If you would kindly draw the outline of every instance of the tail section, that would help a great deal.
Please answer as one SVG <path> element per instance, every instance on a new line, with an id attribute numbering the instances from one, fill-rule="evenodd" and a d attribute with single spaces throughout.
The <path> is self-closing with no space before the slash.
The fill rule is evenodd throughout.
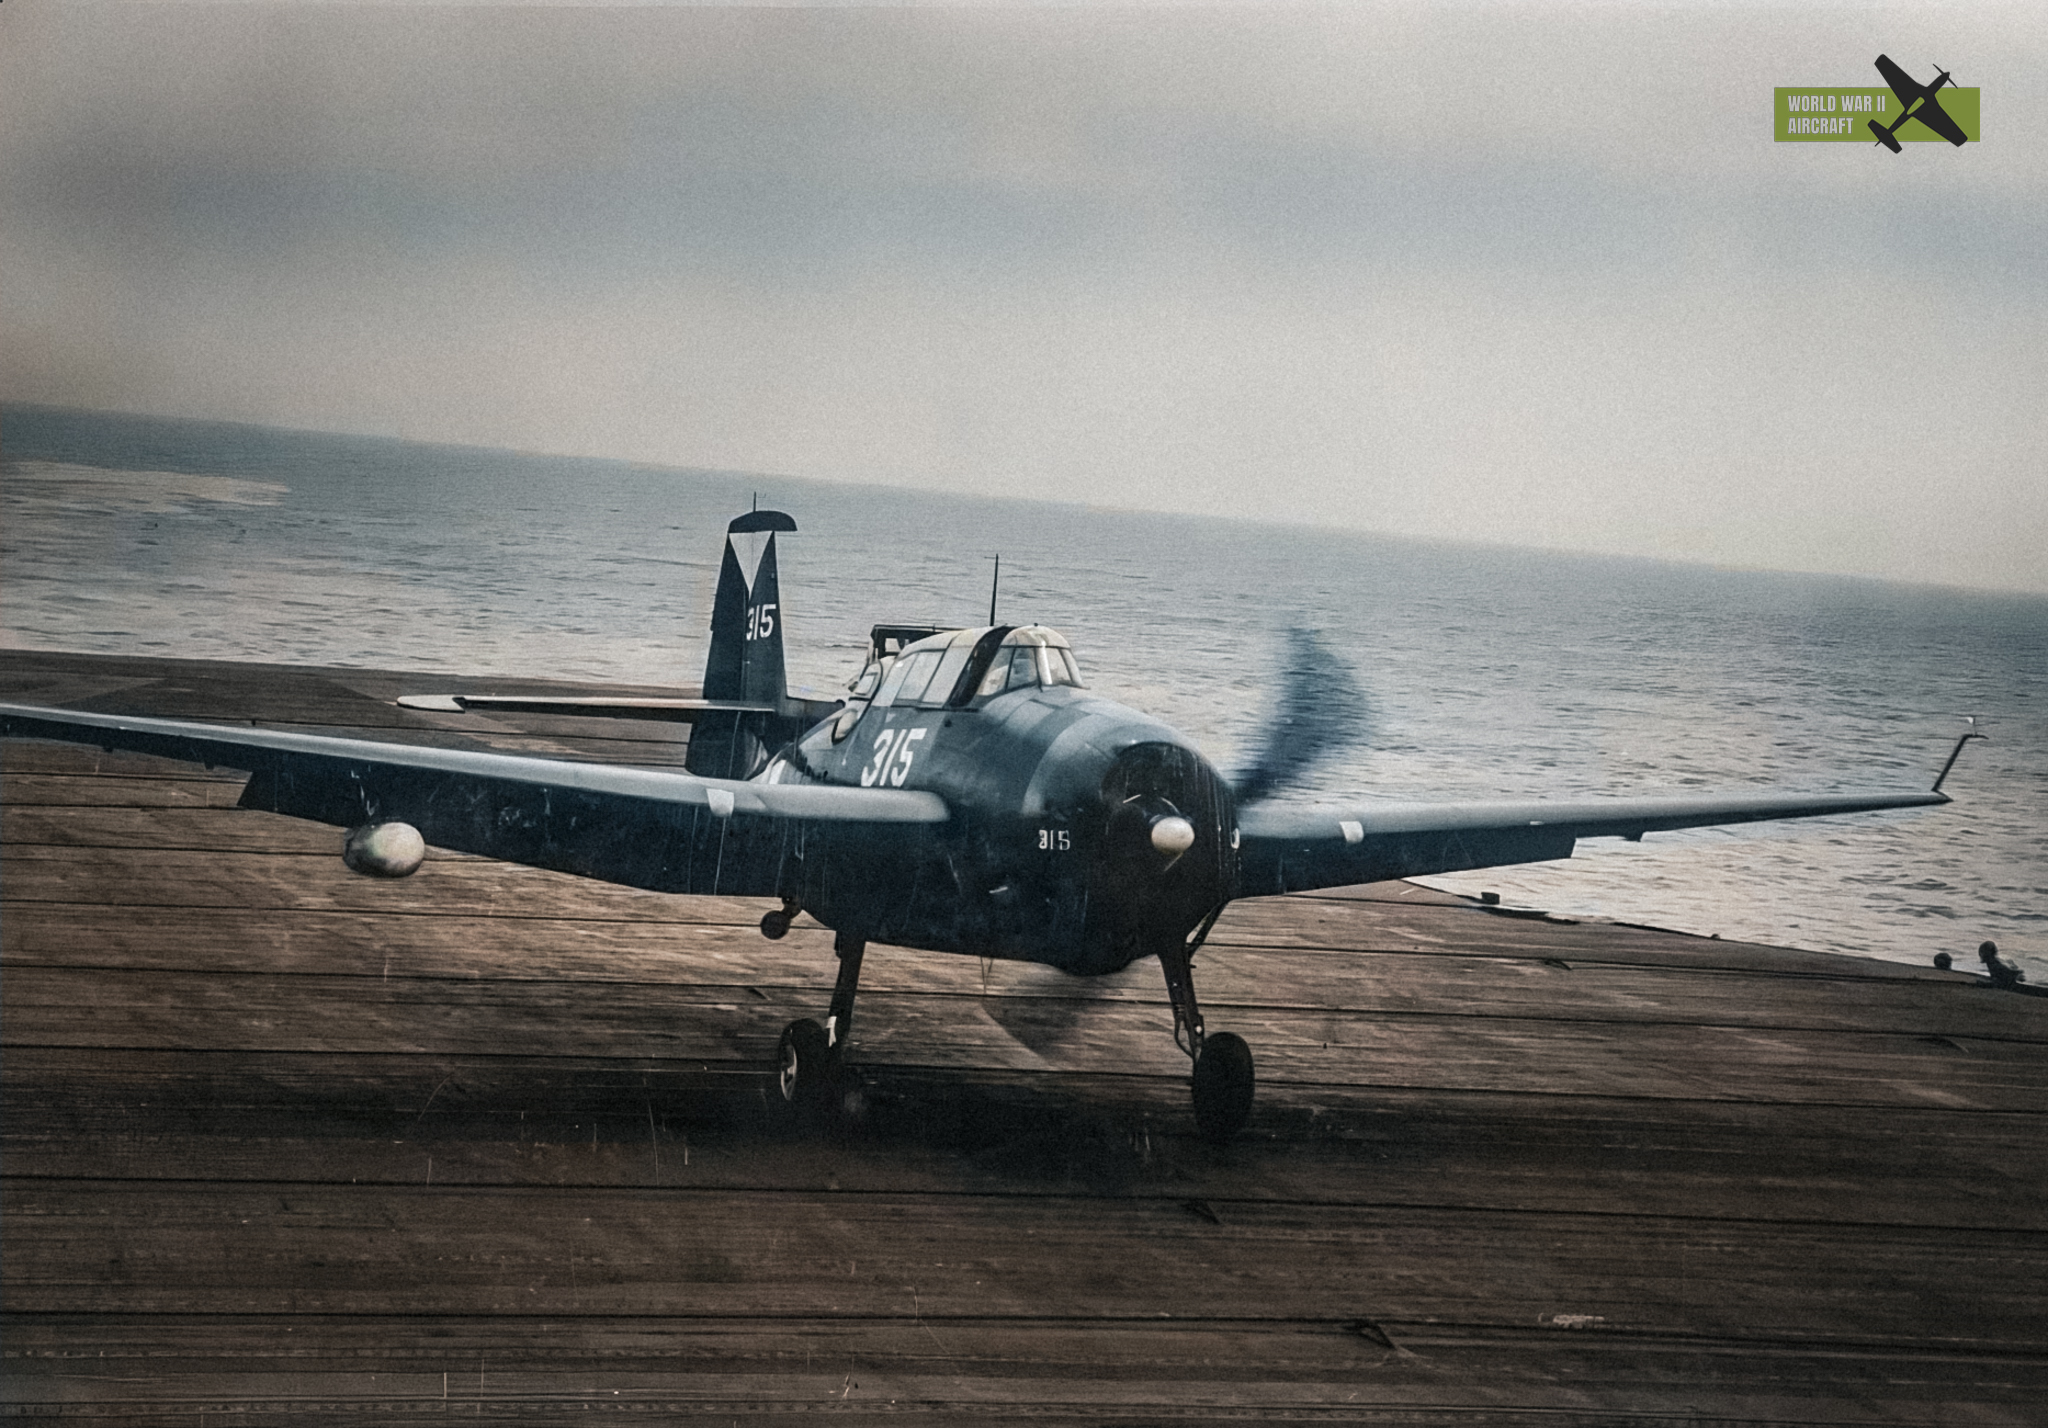
<path id="1" fill-rule="evenodd" d="M 729 523 L 712 617 L 710 646 L 702 688 L 704 699 L 738 701 L 768 706 L 778 712 L 710 712 L 697 719 L 684 764 L 689 771 L 710 777 L 746 778 L 759 771 L 778 748 L 801 732 L 806 719 L 787 694 L 783 644 L 783 623 L 777 570 L 776 533 L 796 531 L 794 519 L 782 512 L 756 510 Z"/>
<path id="2" fill-rule="evenodd" d="M 783 700 L 786 692 L 775 534 L 798 529 L 790 515 L 773 511 L 754 511 L 736 518 L 729 524 L 712 618 L 710 648 L 702 691 L 704 698 L 774 703 Z M 752 550 L 743 550 L 736 537 L 765 537 L 754 559 Z"/>

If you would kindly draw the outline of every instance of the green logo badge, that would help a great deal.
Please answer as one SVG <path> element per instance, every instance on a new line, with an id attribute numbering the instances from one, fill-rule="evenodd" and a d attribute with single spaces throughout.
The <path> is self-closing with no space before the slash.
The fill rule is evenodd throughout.
<path id="1" fill-rule="evenodd" d="M 1920 84 L 1882 53 L 1874 62 L 1888 88 L 1784 87 L 1775 89 L 1774 134 L 1775 142 L 1876 142 L 1898 154 L 1903 142 L 1945 141 L 1955 146 L 1981 141 L 1979 89 L 1956 87 L 1949 73 L 1940 69 L 1932 83 Z"/>

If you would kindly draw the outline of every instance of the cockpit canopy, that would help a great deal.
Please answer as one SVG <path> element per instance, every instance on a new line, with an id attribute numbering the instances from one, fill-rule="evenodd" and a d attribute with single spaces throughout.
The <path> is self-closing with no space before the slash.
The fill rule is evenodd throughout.
<path id="1" fill-rule="evenodd" d="M 942 632 L 907 646 L 882 675 L 872 701 L 874 707 L 962 707 L 974 700 L 1025 687 L 1082 686 L 1079 670 L 1064 636 L 1043 626 L 1008 627 L 996 626 Z"/>
<path id="2" fill-rule="evenodd" d="M 973 693 L 977 698 L 1028 686 L 1053 687 L 1058 686 L 1083 687 L 1078 666 L 1063 635 L 1041 625 L 1014 628 L 999 643 L 996 654 Z"/>

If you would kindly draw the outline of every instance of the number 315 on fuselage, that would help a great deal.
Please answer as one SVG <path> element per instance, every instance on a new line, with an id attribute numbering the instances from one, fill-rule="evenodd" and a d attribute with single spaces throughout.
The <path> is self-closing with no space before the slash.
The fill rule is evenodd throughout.
<path id="1" fill-rule="evenodd" d="M 857 924 L 871 937 L 916 946 L 1044 962 L 1083 974 L 1113 971 L 1153 950 L 1157 939 L 1181 939 L 1238 889 L 1233 809 L 1228 785 L 1188 741 L 1164 724 L 1087 691 L 1066 639 L 1048 628 L 997 626 L 935 632 L 890 656 L 879 638 L 845 708 L 774 757 L 760 777 L 767 783 L 809 782 L 929 791 L 944 799 L 952 817 L 917 853 L 878 845 L 855 887 L 832 875 L 801 900 L 828 922 Z"/>

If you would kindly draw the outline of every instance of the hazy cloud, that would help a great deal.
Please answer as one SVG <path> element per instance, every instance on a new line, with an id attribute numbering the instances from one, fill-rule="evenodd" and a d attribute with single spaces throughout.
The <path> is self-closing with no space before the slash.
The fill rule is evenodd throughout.
<path id="1" fill-rule="evenodd" d="M 0 11 L 0 391 L 11 397 L 634 457 L 1716 560 L 2048 589 L 2044 320 L 2048 313 L 2048 25 L 2031 9 L 1451 6 L 1316 10 L 766 10 L 52 6 L 27 0 Z M 1771 145 L 1766 118 L 1773 84 L 1872 84 L 1878 47 L 1922 74 L 1939 61 L 1985 91 L 1986 143 L 1963 150 Z"/>

